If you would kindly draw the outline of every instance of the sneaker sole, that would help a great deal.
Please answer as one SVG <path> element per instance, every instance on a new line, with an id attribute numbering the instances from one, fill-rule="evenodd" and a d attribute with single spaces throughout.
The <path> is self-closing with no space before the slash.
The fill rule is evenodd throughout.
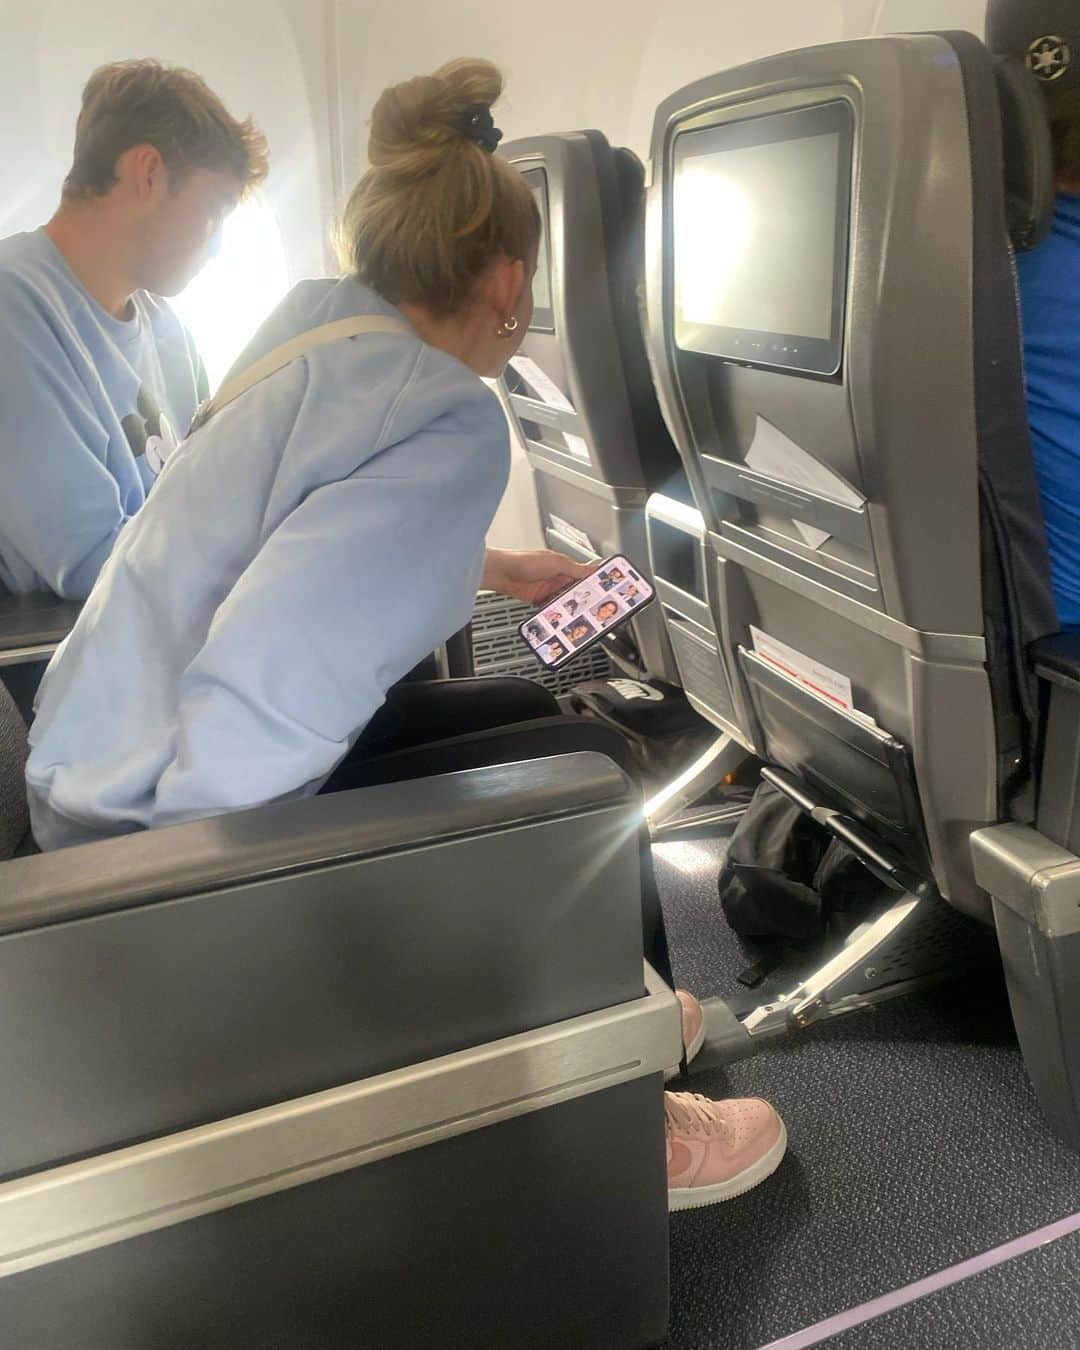
<path id="1" fill-rule="evenodd" d="M 705 1040 L 706 1034 L 706 1025 L 704 1017 L 701 1026 L 689 1045 L 685 1046 L 684 1057 L 687 1067 L 699 1052 Z M 681 1063 L 665 1071 L 664 1078 L 665 1084 L 679 1077 L 683 1071 Z"/>
<path id="2" fill-rule="evenodd" d="M 749 1192 L 771 1176 L 778 1168 L 785 1155 L 787 1144 L 787 1130 L 781 1120 L 781 1132 L 776 1142 L 758 1161 L 728 1181 L 711 1186 L 669 1189 L 669 1212 L 673 1212 L 707 1206 L 735 1198 Z"/>

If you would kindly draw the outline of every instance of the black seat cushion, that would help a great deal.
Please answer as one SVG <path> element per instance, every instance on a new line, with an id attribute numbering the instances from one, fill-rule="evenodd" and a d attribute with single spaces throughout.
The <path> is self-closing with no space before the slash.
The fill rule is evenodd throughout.
<path id="1" fill-rule="evenodd" d="M 1063 632 L 1043 639 L 1033 644 L 1031 651 L 1032 663 L 1037 674 L 1064 687 L 1080 690 L 1080 632 Z"/>
<path id="2" fill-rule="evenodd" d="M 29 838 L 29 817 L 25 787 L 25 766 L 28 754 L 27 729 L 4 683 L 0 682 L 0 861 L 4 861 L 14 856 Z"/>

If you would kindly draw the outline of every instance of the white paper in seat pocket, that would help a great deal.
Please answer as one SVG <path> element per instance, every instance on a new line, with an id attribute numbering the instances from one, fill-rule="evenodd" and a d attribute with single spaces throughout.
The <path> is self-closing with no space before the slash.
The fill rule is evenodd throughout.
<path id="1" fill-rule="evenodd" d="M 570 454 L 583 463 L 591 464 L 591 457 L 586 439 L 563 430 L 562 435 Z"/>
<path id="2" fill-rule="evenodd" d="M 510 364 L 535 392 L 536 396 L 543 402 L 554 408 L 571 413 L 575 412 L 573 405 L 558 387 L 532 359 L 518 355 L 511 358 Z"/>
<path id="3" fill-rule="evenodd" d="M 786 675 L 828 702 L 850 713 L 854 713 L 851 682 L 847 677 L 812 659 L 752 626 L 750 630 L 755 653 Z M 855 714 L 863 720 L 863 714 Z"/>
<path id="4" fill-rule="evenodd" d="M 585 552 L 598 557 L 599 555 L 590 538 L 587 534 L 557 515 L 549 513 L 549 521 L 552 528 L 576 545 Z"/>
<path id="5" fill-rule="evenodd" d="M 820 548 L 832 536 L 827 532 L 793 518 L 792 523 L 796 530 L 807 546 L 815 550 Z"/>
<path id="6" fill-rule="evenodd" d="M 864 504 L 865 498 L 840 475 L 819 461 L 759 414 L 756 420 L 754 437 L 745 457 L 745 464 L 759 473 L 798 488 L 802 488 L 849 507 L 858 508 Z"/>

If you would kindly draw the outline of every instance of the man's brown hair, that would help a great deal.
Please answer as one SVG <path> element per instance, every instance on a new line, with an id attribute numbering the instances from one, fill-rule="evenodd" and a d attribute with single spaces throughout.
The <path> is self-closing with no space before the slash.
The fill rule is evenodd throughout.
<path id="1" fill-rule="evenodd" d="M 160 152 L 174 187 L 187 171 L 200 168 L 233 174 L 245 193 L 265 179 L 269 165 L 267 140 L 250 119 L 235 120 L 201 78 L 189 70 L 146 59 L 125 61 L 102 66 L 92 74 L 83 92 L 81 112 L 77 121 L 73 165 L 64 182 L 64 196 L 70 198 L 105 196 L 117 181 L 115 169 L 118 158 L 133 146 L 151 144 Z"/>

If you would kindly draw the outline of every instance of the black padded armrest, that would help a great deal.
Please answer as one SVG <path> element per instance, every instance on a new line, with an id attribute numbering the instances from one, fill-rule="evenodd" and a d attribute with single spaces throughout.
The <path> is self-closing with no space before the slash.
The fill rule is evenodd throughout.
<path id="1" fill-rule="evenodd" d="M 1038 676 L 1064 688 L 1080 693 L 1080 632 L 1057 633 L 1033 643 L 1030 649 L 1031 661 Z"/>
<path id="2" fill-rule="evenodd" d="M 377 854 L 426 845 L 628 800 L 634 789 L 622 770 L 600 753 L 586 752 L 503 765 L 288 802 L 10 861 L 0 868 L 0 935 L 288 874 Z"/>
<path id="3" fill-rule="evenodd" d="M 51 593 L 39 592 L 26 595 L 12 595 L 0 589 L 0 652 L 59 643 L 67 634 L 75 623 L 81 608 L 81 603 L 61 599 Z"/>
<path id="4" fill-rule="evenodd" d="M 1080 761 L 1077 756 L 1080 745 L 1080 632 L 1062 632 L 1036 641 L 1028 648 L 1030 661 L 1037 675 L 1052 686 L 1045 710 L 1045 724 L 1042 730 L 1042 761 L 1039 774 L 1036 826 L 1040 834 L 1071 853 L 1080 853 Z"/>

